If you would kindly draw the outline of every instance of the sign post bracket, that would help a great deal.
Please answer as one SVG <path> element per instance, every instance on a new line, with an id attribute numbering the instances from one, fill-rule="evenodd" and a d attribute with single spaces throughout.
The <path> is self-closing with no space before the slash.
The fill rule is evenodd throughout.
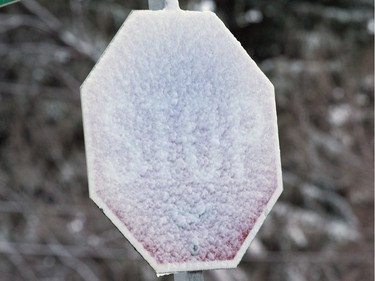
<path id="1" fill-rule="evenodd" d="M 149 9 L 152 10 L 160 10 L 165 8 L 165 0 L 148 0 Z"/>
<path id="2" fill-rule="evenodd" d="M 197 271 L 193 272 L 181 273 L 174 274 L 174 281 L 204 281 L 203 271 Z"/>

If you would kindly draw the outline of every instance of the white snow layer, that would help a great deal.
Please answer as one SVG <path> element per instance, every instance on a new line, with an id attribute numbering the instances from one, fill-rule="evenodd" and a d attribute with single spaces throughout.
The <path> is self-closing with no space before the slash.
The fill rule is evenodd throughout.
<path id="1" fill-rule="evenodd" d="M 90 192 L 91 197 L 154 268 L 158 274 L 178 271 L 233 267 L 237 265 L 282 189 L 277 126 L 273 86 L 217 16 L 210 12 L 192 12 L 177 10 L 135 11 L 129 17 L 82 86 L 82 101 Z"/>

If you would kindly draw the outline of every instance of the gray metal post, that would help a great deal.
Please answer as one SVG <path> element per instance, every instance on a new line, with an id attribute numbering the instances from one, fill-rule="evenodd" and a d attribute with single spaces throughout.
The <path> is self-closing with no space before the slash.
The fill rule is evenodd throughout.
<path id="1" fill-rule="evenodd" d="M 174 280 L 177 281 L 204 281 L 203 272 L 201 271 L 197 271 L 195 272 L 188 272 L 178 273 L 174 274 Z M 166 0 L 148 0 L 149 9 L 152 10 L 160 10 L 165 8 Z"/>
<path id="2" fill-rule="evenodd" d="M 165 0 L 148 0 L 149 9 L 152 10 L 160 10 L 165 8 Z"/>
<path id="3" fill-rule="evenodd" d="M 174 281 L 204 281 L 203 271 L 197 271 L 196 272 L 178 273 L 174 275 Z"/>

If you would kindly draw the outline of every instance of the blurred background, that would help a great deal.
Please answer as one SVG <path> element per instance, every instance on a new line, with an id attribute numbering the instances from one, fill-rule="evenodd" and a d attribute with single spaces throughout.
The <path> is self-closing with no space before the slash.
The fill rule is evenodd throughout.
<path id="1" fill-rule="evenodd" d="M 233 0 L 180 0 L 181 8 L 192 10 L 210 10 L 216 12 L 275 85 L 283 170 L 284 192 L 237 269 L 204 273 L 206 280 L 231 281 L 313 281 L 371 281 L 374 275 L 374 20 L 374 4 L 372 0 Z M 88 197 L 86 167 L 79 90 L 80 85 L 127 16 L 132 9 L 147 9 L 147 1 L 93 0 L 50 1 L 46 0 L 25 0 L 0 9 L 0 281 L 117 280 L 173 280 L 171 276 L 156 278 L 155 273 Z"/>

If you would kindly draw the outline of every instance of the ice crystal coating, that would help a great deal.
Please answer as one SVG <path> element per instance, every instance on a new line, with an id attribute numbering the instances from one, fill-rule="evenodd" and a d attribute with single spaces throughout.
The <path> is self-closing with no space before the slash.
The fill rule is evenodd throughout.
<path id="1" fill-rule="evenodd" d="M 159 274 L 181 271 L 236 267 L 282 190 L 280 161 L 274 93 L 273 86 L 217 16 L 210 12 L 192 12 L 177 10 L 135 11 L 128 18 L 82 86 L 81 90 L 89 181 L 90 196 Z"/>

